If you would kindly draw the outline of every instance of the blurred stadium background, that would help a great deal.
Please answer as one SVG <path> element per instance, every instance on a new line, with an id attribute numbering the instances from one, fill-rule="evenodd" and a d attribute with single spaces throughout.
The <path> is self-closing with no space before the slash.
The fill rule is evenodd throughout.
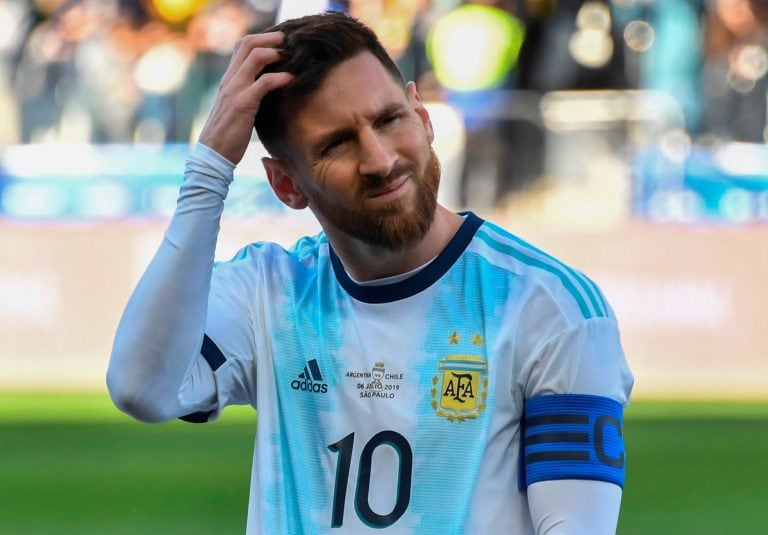
<path id="1" fill-rule="evenodd" d="M 104 375 L 116 322 L 133 286 L 155 249 L 174 206 L 188 145 L 196 139 L 236 39 L 287 17 L 330 8 L 345 10 L 369 23 L 428 102 L 438 135 L 435 146 L 443 165 L 442 202 L 456 209 L 470 209 L 505 226 L 589 274 L 603 287 L 620 320 L 624 345 L 637 382 L 626 425 L 630 468 L 620 533 L 764 533 L 768 495 L 768 286 L 762 280 L 768 272 L 768 75 L 768 3 L 762 0 L 353 0 L 338 2 L 319 0 L 0 0 L 0 533 L 214 533 L 243 532 L 254 415 L 236 410 L 205 430 L 188 425 L 142 426 L 119 414 L 105 399 Z M 259 165 L 260 146 L 256 139 L 229 195 L 217 256 L 224 260 L 245 243 L 265 238 L 285 243 L 318 227 L 309 214 L 289 212 L 271 194 Z M 225 462 L 211 464 L 211 450 L 222 452 Z"/>

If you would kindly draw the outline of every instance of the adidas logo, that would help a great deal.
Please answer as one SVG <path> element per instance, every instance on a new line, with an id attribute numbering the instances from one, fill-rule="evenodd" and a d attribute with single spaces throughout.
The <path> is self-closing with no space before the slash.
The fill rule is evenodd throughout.
<path id="1" fill-rule="evenodd" d="M 327 393 L 328 385 L 324 382 L 323 377 L 316 359 L 309 360 L 302 371 L 297 378 L 291 382 L 291 387 L 295 390 L 308 391 L 318 393 Z"/>

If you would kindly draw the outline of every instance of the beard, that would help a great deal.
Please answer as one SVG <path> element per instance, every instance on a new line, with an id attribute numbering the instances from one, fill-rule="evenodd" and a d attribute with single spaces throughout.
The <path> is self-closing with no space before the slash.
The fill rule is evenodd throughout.
<path id="1" fill-rule="evenodd" d="M 420 176 L 413 167 L 405 166 L 397 167 L 386 177 L 365 177 L 358 193 L 361 202 L 356 206 L 345 207 L 329 203 L 319 196 L 313 200 L 319 214 L 329 223 L 349 236 L 368 244 L 376 246 L 392 251 L 398 251 L 418 243 L 426 234 L 433 222 L 437 203 L 437 194 L 440 178 L 440 164 L 436 155 L 430 146 L 430 155 L 424 173 Z M 410 210 L 406 199 L 397 199 L 372 209 L 366 205 L 367 192 L 396 180 L 405 174 L 409 174 L 416 187 L 415 195 Z"/>

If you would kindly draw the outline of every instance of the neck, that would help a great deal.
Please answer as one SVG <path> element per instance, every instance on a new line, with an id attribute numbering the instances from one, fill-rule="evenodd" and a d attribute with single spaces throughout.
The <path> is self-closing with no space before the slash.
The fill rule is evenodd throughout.
<path id="1" fill-rule="evenodd" d="M 359 281 L 367 281 L 402 274 L 417 268 L 437 256 L 446 246 L 458 230 L 463 221 L 461 216 L 439 205 L 438 204 L 432 224 L 420 241 L 399 251 L 394 251 L 357 240 L 339 232 L 327 229 L 326 234 L 334 250 L 351 277 Z"/>

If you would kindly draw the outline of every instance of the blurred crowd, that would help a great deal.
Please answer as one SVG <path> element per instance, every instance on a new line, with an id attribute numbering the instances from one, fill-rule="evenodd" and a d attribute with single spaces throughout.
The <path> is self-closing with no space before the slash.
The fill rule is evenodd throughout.
<path id="1" fill-rule="evenodd" d="M 196 138 L 236 40 L 246 33 L 258 31 L 286 17 L 329 8 L 346 11 L 372 25 L 409 80 L 415 80 L 426 99 L 445 103 L 458 112 L 466 132 L 465 168 L 477 175 L 493 175 L 491 200 L 504 189 L 522 188 L 542 174 L 543 158 L 542 97 L 559 91 L 644 90 L 665 93 L 680 111 L 682 129 L 694 140 L 731 140 L 764 143 L 766 135 L 766 103 L 768 84 L 768 2 L 757 0 L 353 0 L 339 2 L 272 0 L 0 0 L 0 145 L 47 142 L 134 143 L 188 142 Z"/>

